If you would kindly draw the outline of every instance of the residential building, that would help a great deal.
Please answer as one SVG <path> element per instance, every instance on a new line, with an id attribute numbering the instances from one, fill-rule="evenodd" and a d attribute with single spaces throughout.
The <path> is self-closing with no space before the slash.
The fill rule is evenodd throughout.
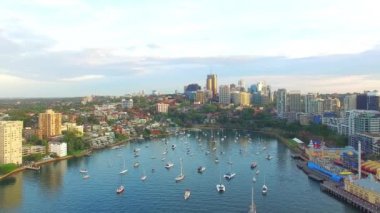
<path id="1" fill-rule="evenodd" d="M 350 136 L 349 141 L 349 145 L 353 147 L 357 150 L 358 148 L 358 144 L 359 140 L 361 142 L 361 146 L 362 152 L 364 152 L 366 154 L 375 154 L 379 155 L 380 153 L 380 134 L 378 133 L 357 133 L 354 135 Z"/>
<path id="2" fill-rule="evenodd" d="M 49 109 L 44 113 L 40 113 L 39 116 L 38 124 L 39 130 L 39 137 L 42 139 L 47 139 L 61 134 L 62 113 L 55 113 L 53 110 Z"/>
<path id="3" fill-rule="evenodd" d="M 356 103 L 357 105 L 357 109 L 362 110 L 374 110 L 379 111 L 379 96 L 377 91 L 376 90 L 371 92 L 366 92 L 362 94 L 357 95 Z"/>
<path id="4" fill-rule="evenodd" d="M 303 108 L 301 104 L 301 95 L 300 91 L 290 91 L 288 94 L 288 98 L 289 112 L 300 112 L 304 111 L 301 109 Z"/>
<path id="5" fill-rule="evenodd" d="M 304 102 L 305 106 L 304 109 L 305 107 L 305 112 L 310 114 L 314 112 L 313 105 L 313 103 L 317 97 L 317 95 L 313 93 L 309 93 L 305 95 Z"/>
<path id="6" fill-rule="evenodd" d="M 55 153 L 58 157 L 62 157 L 67 156 L 67 143 L 65 142 L 61 142 L 51 141 L 48 143 L 49 149 L 49 153 Z"/>
<path id="7" fill-rule="evenodd" d="M 33 154 L 46 154 L 46 147 L 41 145 L 26 145 L 22 146 L 22 156 L 25 156 Z"/>
<path id="8" fill-rule="evenodd" d="M 240 92 L 238 91 L 231 91 L 231 102 L 235 105 L 240 105 Z"/>
<path id="9" fill-rule="evenodd" d="M 206 87 L 207 89 L 208 90 L 212 92 L 212 98 L 216 97 L 218 92 L 217 91 L 217 75 L 213 74 L 209 74 L 211 75 L 207 75 Z"/>
<path id="10" fill-rule="evenodd" d="M 169 104 L 163 103 L 157 103 L 156 108 L 158 113 L 168 113 L 168 110 Z"/>
<path id="11" fill-rule="evenodd" d="M 287 93 L 286 89 L 278 89 L 276 93 L 276 102 L 277 116 L 280 118 L 286 118 L 287 108 Z"/>
<path id="12" fill-rule="evenodd" d="M 219 103 L 222 104 L 230 104 L 231 102 L 231 98 L 230 87 L 227 85 L 221 85 L 219 88 Z"/>
<path id="13" fill-rule="evenodd" d="M 324 99 L 324 111 L 335 112 L 337 112 L 340 108 L 340 100 L 338 98 L 334 98 L 328 97 L 330 98 Z"/>
<path id="14" fill-rule="evenodd" d="M 0 121 L 0 164 L 6 164 L 11 163 L 18 164 L 22 164 L 22 136 L 23 122 L 21 121 Z"/>
<path id="15" fill-rule="evenodd" d="M 195 98 L 195 102 L 201 104 L 205 104 L 206 102 L 206 95 L 204 91 L 197 91 L 196 94 Z"/>
<path id="16" fill-rule="evenodd" d="M 344 111 L 348 111 L 357 109 L 356 105 L 357 101 L 356 98 L 357 100 L 357 95 L 355 94 L 351 94 L 353 95 L 346 95 L 343 100 L 343 105 Z"/>
<path id="17" fill-rule="evenodd" d="M 64 131 L 72 131 L 77 133 L 77 136 L 83 136 L 84 130 L 84 126 L 82 125 L 78 125 L 75 123 L 67 122 L 63 124 L 61 130 Z"/>
<path id="18" fill-rule="evenodd" d="M 353 135 L 357 133 L 365 133 L 363 132 L 372 133 L 380 133 L 380 112 L 378 111 L 364 110 L 350 110 L 352 111 L 347 111 L 344 115 L 343 122 L 341 122 L 341 129 L 340 127 L 341 132 L 340 133 L 348 136 Z"/>
<path id="19" fill-rule="evenodd" d="M 127 109 L 132 109 L 134 105 L 134 103 L 133 99 L 126 99 L 128 100 L 123 99 L 122 102 L 122 108 Z"/>
<path id="20" fill-rule="evenodd" d="M 318 98 L 314 99 L 311 103 L 312 111 L 313 114 L 322 115 L 324 111 L 324 99 Z"/>

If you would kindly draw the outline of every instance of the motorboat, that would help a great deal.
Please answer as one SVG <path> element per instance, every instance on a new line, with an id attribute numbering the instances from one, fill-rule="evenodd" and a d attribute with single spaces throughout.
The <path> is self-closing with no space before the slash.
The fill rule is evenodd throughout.
<path id="1" fill-rule="evenodd" d="M 184 193 L 184 198 L 185 200 L 189 199 L 191 193 L 189 189 L 186 189 Z"/>
<path id="2" fill-rule="evenodd" d="M 174 165 L 172 162 L 168 162 L 167 164 L 166 162 L 165 168 L 168 169 L 172 168 Z"/>
<path id="3" fill-rule="evenodd" d="M 124 186 L 122 185 L 121 185 L 116 189 L 116 193 L 119 194 L 123 193 L 125 190 Z"/>
<path id="4" fill-rule="evenodd" d="M 252 168 L 250 169 L 255 169 L 257 167 L 257 163 L 256 162 L 252 162 L 250 166 Z"/>
<path id="5" fill-rule="evenodd" d="M 224 178 L 228 179 L 226 180 L 231 180 L 233 178 L 235 178 L 233 177 L 237 174 L 232 172 L 227 172 L 224 176 Z"/>
<path id="6" fill-rule="evenodd" d="M 201 167 L 198 167 L 197 171 L 199 172 L 197 173 L 203 173 L 206 169 L 207 168 L 203 166 L 199 166 Z"/>

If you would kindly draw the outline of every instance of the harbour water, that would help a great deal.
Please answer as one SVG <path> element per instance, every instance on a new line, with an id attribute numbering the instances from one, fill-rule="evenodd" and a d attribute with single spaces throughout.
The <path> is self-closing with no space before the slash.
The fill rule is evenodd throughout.
<path id="1" fill-rule="evenodd" d="M 0 212 L 141 212 L 247 212 L 251 201 L 251 187 L 254 186 L 254 198 L 257 208 L 257 212 L 335 212 L 358 212 L 358 211 L 320 191 L 319 184 L 311 180 L 301 171 L 297 168 L 289 150 L 275 139 L 251 133 L 231 131 L 227 132 L 216 131 L 212 132 L 208 130 L 203 132 L 193 132 L 170 137 L 166 139 L 143 141 L 127 144 L 119 149 L 107 149 L 95 152 L 92 156 L 62 161 L 42 166 L 41 171 L 27 171 L 14 175 L 11 179 L 0 181 Z M 237 175 L 230 181 L 222 180 L 227 190 L 223 193 L 217 193 L 216 186 L 220 180 L 220 176 L 231 170 L 228 161 L 232 161 L 232 170 Z M 185 177 L 183 181 L 176 183 L 174 178 L 180 174 L 180 158 L 183 158 L 183 169 Z M 125 187 L 126 191 L 118 196 L 115 191 L 121 182 Z M 268 194 L 264 197 L 261 192 L 264 180 L 269 189 Z M 191 195 L 188 200 L 184 200 L 183 196 L 186 189 L 191 189 Z M 84 180 L 80 172 L 81 169 L 87 169 L 89 178 Z M 175 165 L 170 170 L 163 168 L 168 161 L 172 161 Z M 258 165 L 254 171 L 250 169 L 251 161 L 256 161 Z M 199 166 L 205 166 L 206 170 L 201 174 L 196 171 Z M 124 168 L 124 160 L 128 172 L 124 175 L 118 174 Z M 139 179 L 144 173 L 148 176 L 144 182 Z M 266 159 L 267 153 L 274 157 L 270 160 Z M 135 162 L 141 163 L 137 169 L 133 166 Z M 135 156 L 134 150 L 138 150 L 139 156 Z M 253 177 L 257 179 L 256 183 L 251 182 Z M 171 149 L 172 144 L 176 145 L 175 150 Z M 214 162 L 217 156 L 220 163 Z M 259 175 L 255 174 L 256 170 L 260 170 Z M 214 134 L 214 139 L 209 138 Z M 222 136 L 227 136 L 223 141 Z"/>

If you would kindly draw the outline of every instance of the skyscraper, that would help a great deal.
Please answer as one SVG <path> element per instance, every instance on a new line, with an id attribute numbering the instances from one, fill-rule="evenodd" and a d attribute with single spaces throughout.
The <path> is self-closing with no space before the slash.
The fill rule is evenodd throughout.
<path id="1" fill-rule="evenodd" d="M 219 88 L 219 103 L 222 104 L 230 104 L 231 102 L 231 98 L 230 87 L 227 85 L 221 85 Z"/>
<path id="2" fill-rule="evenodd" d="M 278 89 L 276 93 L 276 100 L 277 116 L 280 118 L 286 118 L 287 106 L 287 93 L 286 89 Z"/>
<path id="3" fill-rule="evenodd" d="M 39 128 L 39 137 L 42 139 L 46 139 L 51 137 L 56 136 L 61 134 L 62 116 L 62 113 L 55 113 L 53 110 L 49 109 L 44 113 L 40 113 L 39 116 L 39 120 L 38 124 Z"/>
<path id="4" fill-rule="evenodd" d="M 21 121 L 0 121 L 0 164 L 9 164 L 7 163 L 21 164 L 22 162 L 22 134 L 23 122 Z"/>
<path id="5" fill-rule="evenodd" d="M 217 93 L 217 75 L 213 74 L 209 74 L 211 75 L 207 75 L 206 87 L 207 89 L 208 90 L 212 92 L 212 96 L 213 98 L 216 97 Z"/>

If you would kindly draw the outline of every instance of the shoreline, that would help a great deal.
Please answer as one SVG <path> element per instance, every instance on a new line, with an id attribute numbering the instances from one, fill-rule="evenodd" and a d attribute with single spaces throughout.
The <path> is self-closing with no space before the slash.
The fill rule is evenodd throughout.
<path id="1" fill-rule="evenodd" d="M 205 129 L 218 129 L 239 130 L 243 130 L 262 134 L 276 138 L 278 141 L 282 143 L 291 151 L 298 154 L 302 153 L 302 152 L 299 148 L 295 148 L 289 145 L 287 140 L 289 139 L 283 137 L 277 133 L 263 130 L 254 130 L 239 128 L 227 128 L 219 126 L 196 126 L 194 127 L 180 127 L 181 130 L 191 130 L 193 131 Z M 129 139 L 111 144 L 101 148 L 92 148 L 85 150 L 81 153 L 77 155 L 68 155 L 64 157 L 51 159 L 49 160 L 36 162 L 34 165 L 39 166 L 51 163 L 74 158 L 80 158 L 85 156 L 96 150 L 101 150 L 124 144 L 138 139 L 140 138 L 129 138 Z M 24 166 L 19 168 L 15 170 L 4 175 L 0 176 L 0 181 L 14 174 L 28 170 Z M 168 136 L 171 134 L 167 135 Z"/>
<path id="2" fill-rule="evenodd" d="M 80 154 L 74 155 L 68 155 L 63 157 L 50 159 L 49 160 L 41 161 L 34 163 L 35 166 L 40 166 L 51 163 L 74 158 L 80 158 L 85 156 L 89 154 L 93 151 L 96 150 L 100 150 L 105 149 L 116 146 L 121 145 L 135 139 L 136 138 L 132 138 L 124 141 L 119 142 L 112 144 L 111 145 L 96 149 L 91 148 L 86 150 L 83 150 Z M 10 176 L 26 170 L 28 169 L 24 166 L 22 166 L 8 173 L 1 176 L 0 177 L 0 181 Z"/>

